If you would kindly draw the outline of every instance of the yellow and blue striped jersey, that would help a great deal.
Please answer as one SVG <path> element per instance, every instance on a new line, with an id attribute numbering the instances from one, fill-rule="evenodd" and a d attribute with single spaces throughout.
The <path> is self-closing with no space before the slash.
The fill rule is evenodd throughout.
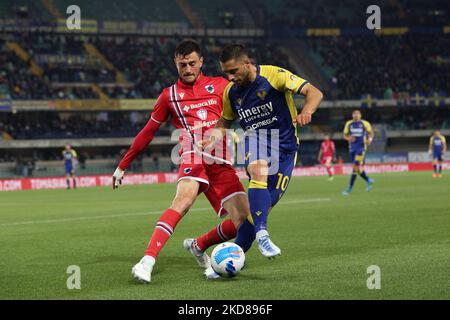
<path id="1" fill-rule="evenodd" d="M 285 69 L 276 66 L 266 65 L 257 65 L 257 75 L 255 81 L 247 87 L 240 88 L 231 81 L 226 88 L 223 95 L 223 107 L 222 118 L 231 121 L 238 119 L 241 127 L 247 131 L 257 131 L 260 129 L 279 129 L 280 150 L 285 151 L 296 151 L 298 147 L 297 128 L 295 120 L 297 112 L 292 95 L 294 93 L 300 93 L 302 89 L 308 82 L 304 79 L 296 75 Z"/>
<path id="2" fill-rule="evenodd" d="M 356 121 L 350 120 L 346 122 L 344 129 L 344 135 L 349 135 L 355 138 L 355 141 L 349 143 L 350 151 L 366 150 L 367 145 L 366 142 L 367 135 L 372 132 L 372 128 L 370 123 L 365 120 Z"/>

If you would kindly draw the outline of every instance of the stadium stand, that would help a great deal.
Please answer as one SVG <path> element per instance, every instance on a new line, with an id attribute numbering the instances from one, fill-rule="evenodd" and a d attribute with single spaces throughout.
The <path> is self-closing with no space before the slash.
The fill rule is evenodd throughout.
<path id="1" fill-rule="evenodd" d="M 314 164 L 320 141 L 324 132 L 330 132 L 336 140 L 339 155 L 347 162 L 347 145 L 341 138 L 341 131 L 353 108 L 362 108 L 364 118 L 372 122 L 383 137 L 372 151 L 381 153 L 417 151 L 426 151 L 429 136 L 434 129 L 439 128 L 450 134 L 450 111 L 448 97 L 450 90 L 450 42 L 448 26 L 450 8 L 446 1 L 432 0 L 425 4 L 415 0 L 378 1 L 383 11 L 383 26 L 400 27 L 389 34 L 369 34 L 365 29 L 367 1 L 360 2 L 320 0 L 308 4 L 308 11 L 293 0 L 228 1 L 225 6 L 213 1 L 185 0 L 155 1 L 109 1 L 107 7 L 101 2 L 78 0 L 84 19 L 95 19 L 95 29 L 87 31 L 63 32 L 57 19 L 66 17 L 66 9 L 71 1 L 6 1 L 0 1 L 0 177 L 52 175 L 61 174 L 60 155 L 63 144 L 70 142 L 85 158 L 81 173 L 111 173 L 120 155 L 147 120 L 159 91 L 175 81 L 177 76 L 172 54 L 178 41 L 191 36 L 201 43 L 205 57 L 204 72 L 209 75 L 222 75 L 217 59 L 222 46 L 231 42 L 244 42 L 249 48 L 256 63 L 275 64 L 293 71 L 317 84 L 325 93 L 325 101 L 312 126 L 299 129 L 303 147 L 298 164 Z M 168 124 L 160 128 L 155 144 L 150 146 L 134 171 L 173 170 L 168 159 L 173 143 L 169 139 L 173 128 Z M 133 22 L 124 29 L 115 29 L 117 23 Z M 263 34 L 251 36 L 247 30 L 262 29 Z M 314 27 L 325 30 L 323 36 L 314 36 Z"/>

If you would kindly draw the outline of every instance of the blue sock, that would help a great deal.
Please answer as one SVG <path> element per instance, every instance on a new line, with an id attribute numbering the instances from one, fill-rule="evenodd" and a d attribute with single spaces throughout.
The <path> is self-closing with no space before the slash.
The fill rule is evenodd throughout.
<path id="1" fill-rule="evenodd" d="M 440 164 L 439 167 L 439 174 L 443 173 L 442 172 L 442 164 Z"/>
<path id="2" fill-rule="evenodd" d="M 360 173 L 360 175 L 367 183 L 369 181 L 369 177 L 366 175 L 365 171 L 362 171 L 362 173 Z"/>
<path id="3" fill-rule="evenodd" d="M 240 227 L 239 227 L 235 241 L 236 244 L 240 246 L 243 250 L 245 252 L 247 252 L 250 248 L 252 244 L 255 239 L 255 229 L 253 225 L 247 220 L 246 219 Z"/>
<path id="4" fill-rule="evenodd" d="M 352 189 L 354 184 L 357 177 L 357 173 L 353 172 L 351 176 L 349 185 L 349 189 Z"/>
<path id="5" fill-rule="evenodd" d="M 437 165 L 435 164 L 433 165 L 434 173 L 437 173 Z"/>
<path id="6" fill-rule="evenodd" d="M 268 212 L 271 205 L 271 198 L 269 190 L 267 188 L 267 182 L 263 182 L 259 181 L 251 180 L 248 189 L 248 195 L 250 207 L 251 214 L 254 222 L 255 228 L 255 232 L 267 229 L 267 224 Z"/>

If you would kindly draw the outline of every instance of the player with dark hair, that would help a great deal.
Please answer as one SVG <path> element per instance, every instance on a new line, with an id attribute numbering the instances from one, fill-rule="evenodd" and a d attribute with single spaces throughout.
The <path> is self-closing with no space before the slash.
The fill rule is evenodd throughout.
<path id="1" fill-rule="evenodd" d="M 121 182 L 125 172 L 137 155 L 141 153 L 152 140 L 155 133 L 159 126 L 171 116 L 173 125 L 181 131 L 180 139 L 181 143 L 179 173 L 176 194 L 170 207 L 160 216 L 143 257 L 132 269 L 132 275 L 136 279 L 147 283 L 151 281 L 151 275 L 157 256 L 174 231 L 177 224 L 188 211 L 195 201 L 198 195 L 203 192 L 210 202 L 214 209 L 221 217 L 229 213 L 232 220 L 226 220 L 200 240 L 206 247 L 234 238 L 236 230 L 249 214 L 249 206 L 247 196 L 231 163 L 227 157 L 227 153 L 220 155 L 199 150 L 195 147 L 196 141 L 201 140 L 205 131 L 214 127 L 220 117 L 222 110 L 222 94 L 229 81 L 221 77 L 208 77 L 201 72 L 203 58 L 199 44 L 192 40 L 185 40 L 176 47 L 174 61 L 178 70 L 179 78 L 177 82 L 162 91 L 156 103 L 150 119 L 147 124 L 136 137 L 133 143 L 121 161 L 113 176 L 113 188 L 117 188 Z M 209 257 L 199 250 L 196 241 L 184 241 L 184 247 L 192 253 L 202 267 L 207 268 L 210 264 Z"/>
<path id="2" fill-rule="evenodd" d="M 220 57 L 221 68 L 231 82 L 225 89 L 223 97 L 223 110 L 222 115 L 215 127 L 219 129 L 208 139 L 201 141 L 202 146 L 207 149 L 212 147 L 216 141 L 220 141 L 226 129 L 230 128 L 234 121 L 238 120 L 240 125 L 245 131 L 245 164 L 250 180 L 248 190 L 251 215 L 238 230 L 235 242 L 247 251 L 256 237 L 259 249 L 265 257 L 272 258 L 281 254 L 281 250 L 270 240 L 267 228 L 268 213 L 282 197 L 288 186 L 296 160 L 299 143 L 297 135 L 297 124 L 304 126 L 311 122 L 312 115 L 316 110 L 323 97 L 322 93 L 307 81 L 282 68 L 269 65 L 254 65 L 245 47 L 239 44 L 232 44 L 223 48 Z M 298 115 L 293 99 L 292 94 L 301 94 L 306 96 L 306 102 Z"/>

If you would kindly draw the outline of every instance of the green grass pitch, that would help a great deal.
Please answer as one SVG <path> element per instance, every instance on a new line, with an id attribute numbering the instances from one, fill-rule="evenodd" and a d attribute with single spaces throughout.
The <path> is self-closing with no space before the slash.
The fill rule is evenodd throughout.
<path id="1" fill-rule="evenodd" d="M 217 224 L 218 220 L 203 195 L 179 225 L 159 257 L 152 276 L 152 283 L 147 285 L 135 283 L 131 278 L 130 269 L 141 257 L 160 213 L 170 205 L 175 189 L 173 184 L 137 186 L 122 186 L 118 191 L 111 188 L 89 188 L 74 190 L 57 190 L 0 192 L 0 299 L 450 299 L 450 176 L 432 180 L 430 172 L 415 173 L 397 173 L 372 175 L 375 179 L 374 189 L 368 194 L 362 180 L 358 178 L 353 193 L 347 197 L 340 195 L 348 183 L 348 176 L 338 176 L 331 183 L 324 177 L 305 177 L 293 179 L 284 197 L 271 213 L 269 224 L 272 240 L 282 248 L 282 256 L 272 261 L 262 257 L 254 244 L 246 256 L 248 266 L 237 278 L 206 281 L 194 259 L 182 247 L 182 239 L 199 235 Z M 78 265 L 81 270 L 81 290 L 68 290 L 66 285 L 68 265 Z M 380 266 L 381 273 L 381 290 L 367 289 L 367 268 L 372 265 Z"/>

